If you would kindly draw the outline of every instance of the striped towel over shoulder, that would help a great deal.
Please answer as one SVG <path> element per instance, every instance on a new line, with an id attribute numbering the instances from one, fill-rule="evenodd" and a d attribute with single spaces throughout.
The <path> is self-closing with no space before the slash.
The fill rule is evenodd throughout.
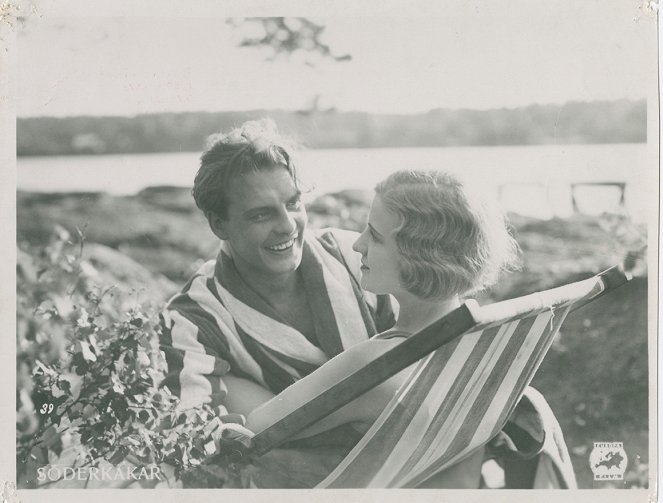
<path id="1" fill-rule="evenodd" d="M 393 301 L 387 296 L 378 296 L 362 291 L 358 283 L 359 255 L 350 249 L 358 234 L 347 231 L 327 229 L 305 234 L 302 259 L 300 267 L 314 321 L 315 334 L 303 334 L 288 324 L 259 296 L 249 288 L 239 275 L 227 250 L 223 247 L 216 260 L 205 263 L 181 291 L 170 300 L 162 314 L 162 333 L 160 343 L 168 364 L 168 372 L 163 384 L 180 397 L 183 408 L 209 403 L 223 413 L 226 390 L 222 377 L 227 373 L 251 379 L 277 393 L 344 350 L 390 327 L 394 322 Z"/>

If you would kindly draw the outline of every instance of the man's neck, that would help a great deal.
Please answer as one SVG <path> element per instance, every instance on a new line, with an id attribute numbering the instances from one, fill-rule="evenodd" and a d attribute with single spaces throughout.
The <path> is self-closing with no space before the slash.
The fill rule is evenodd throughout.
<path id="1" fill-rule="evenodd" d="M 254 270 L 250 270 L 243 268 L 236 261 L 235 265 L 240 276 L 247 285 L 262 298 L 268 301 L 290 295 L 298 288 L 298 271 L 294 271 L 280 275 L 271 275 L 269 276 L 258 273 Z"/>

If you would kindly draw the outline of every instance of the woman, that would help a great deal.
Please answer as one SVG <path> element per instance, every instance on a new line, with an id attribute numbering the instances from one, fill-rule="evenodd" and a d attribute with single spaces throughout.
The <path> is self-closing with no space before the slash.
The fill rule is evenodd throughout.
<path id="1" fill-rule="evenodd" d="M 462 297 L 492 284 L 501 270 L 513 263 L 518 247 L 506 228 L 504 215 L 488 208 L 486 204 L 456 178 L 443 172 L 401 171 L 391 175 L 376 187 L 376 195 L 371 207 L 367 227 L 353 246 L 362 255 L 361 284 L 364 289 L 379 294 L 393 294 L 401 308 L 394 328 L 345 351 L 315 371 L 248 413 L 246 427 L 254 432 L 262 431 L 319 394 L 321 389 L 341 380 L 395 346 L 411 335 L 460 306 Z M 298 437 L 307 437 L 349 422 L 359 431 L 365 432 L 375 420 L 412 370 L 406 369 L 303 431 Z M 482 453 L 478 450 L 474 455 L 446 471 L 436 479 L 435 487 L 478 487 Z M 241 390 L 230 391 L 229 396 L 240 396 Z M 257 402 L 266 397 L 260 394 Z"/>

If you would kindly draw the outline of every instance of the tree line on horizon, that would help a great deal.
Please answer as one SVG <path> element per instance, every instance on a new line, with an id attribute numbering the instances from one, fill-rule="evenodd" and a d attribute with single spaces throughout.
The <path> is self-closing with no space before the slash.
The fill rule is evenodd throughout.
<path id="1" fill-rule="evenodd" d="M 647 142 L 647 101 L 620 100 L 596 102 L 571 102 L 560 105 L 534 105 L 512 109 L 473 110 L 465 109 L 436 109 L 420 114 L 372 114 L 367 112 L 262 110 L 231 112 L 197 112 L 149 114 L 130 117 L 111 116 L 47 117 L 17 118 L 17 156 L 74 155 L 202 151 L 208 135 L 231 128 L 251 119 L 272 118 L 281 130 L 308 148 L 360 148 L 580 144 L 631 143 Z"/>

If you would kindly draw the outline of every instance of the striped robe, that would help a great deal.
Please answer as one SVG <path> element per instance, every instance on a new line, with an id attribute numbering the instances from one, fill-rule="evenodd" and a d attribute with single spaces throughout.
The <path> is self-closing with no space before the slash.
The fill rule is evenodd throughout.
<path id="1" fill-rule="evenodd" d="M 225 414 L 224 401 L 227 391 L 222 378 L 227 373 L 250 379 L 277 393 L 344 350 L 392 326 L 395 319 L 391 298 L 387 296 L 378 296 L 362 291 L 358 284 L 359 255 L 350 249 L 358 234 L 347 231 L 327 229 L 315 232 L 306 231 L 300 268 L 314 319 L 315 334 L 303 334 L 293 328 L 242 281 L 228 252 L 222 248 L 216 260 L 205 263 L 181 291 L 170 300 L 162 314 L 162 333 L 160 343 L 169 368 L 163 384 L 181 398 L 181 407 L 186 408 L 208 403 Z"/>

